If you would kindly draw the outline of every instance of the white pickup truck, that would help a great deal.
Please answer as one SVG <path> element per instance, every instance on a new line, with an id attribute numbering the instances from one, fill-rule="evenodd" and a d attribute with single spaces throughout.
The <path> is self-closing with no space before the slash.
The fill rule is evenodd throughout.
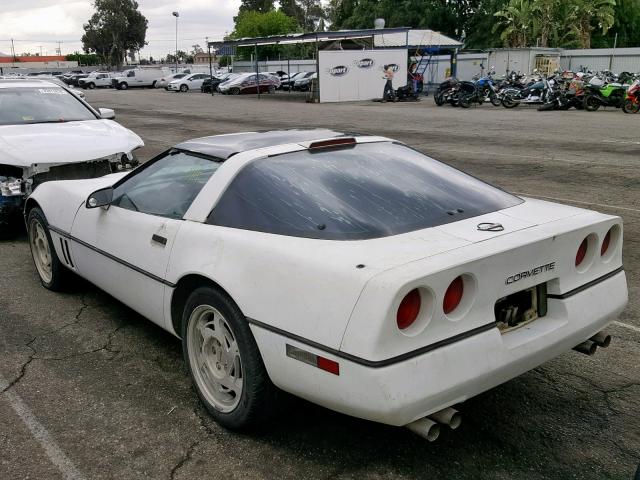
<path id="1" fill-rule="evenodd" d="M 82 78 L 78 80 L 78 84 L 80 88 L 87 89 L 94 89 L 97 87 L 112 87 L 112 78 L 110 74 L 105 72 L 92 72 L 86 78 Z"/>
<path id="2" fill-rule="evenodd" d="M 135 87 L 146 87 L 155 88 L 158 79 L 170 73 L 169 69 L 164 68 L 162 69 L 148 68 L 142 69 L 136 68 L 134 69 L 126 70 L 123 74 L 112 79 L 112 85 L 119 90 L 124 90 Z"/>

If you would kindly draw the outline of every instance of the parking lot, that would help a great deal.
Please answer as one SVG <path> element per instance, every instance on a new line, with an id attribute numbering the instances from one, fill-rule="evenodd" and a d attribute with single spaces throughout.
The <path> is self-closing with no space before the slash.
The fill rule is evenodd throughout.
<path id="1" fill-rule="evenodd" d="M 96 107 L 115 108 L 117 121 L 139 134 L 147 145 L 137 153 L 144 161 L 180 141 L 204 135 L 279 128 L 320 127 L 390 136 L 493 184 L 518 194 L 561 202 L 621 216 L 625 223 L 624 263 L 629 284 L 629 306 L 609 331 L 614 337 L 611 346 L 590 357 L 571 351 L 524 375 L 459 405 L 464 417 L 461 429 L 445 432 L 436 443 L 429 443 L 407 430 L 350 418 L 295 399 L 273 425 L 259 433 L 241 434 L 226 431 L 211 420 L 195 395 L 183 363 L 180 342 L 93 286 L 82 282 L 68 294 L 53 294 L 40 286 L 25 236 L 0 243 L 0 391 L 0 479 L 45 478 L 140 478 L 425 479 L 631 479 L 640 459 L 640 157 L 639 116 L 624 115 L 620 110 L 545 112 L 520 107 L 511 111 L 486 105 L 468 110 L 435 106 L 431 97 L 417 103 L 307 104 L 299 94 L 230 97 L 171 93 L 160 90 L 88 90 L 86 99 Z"/>

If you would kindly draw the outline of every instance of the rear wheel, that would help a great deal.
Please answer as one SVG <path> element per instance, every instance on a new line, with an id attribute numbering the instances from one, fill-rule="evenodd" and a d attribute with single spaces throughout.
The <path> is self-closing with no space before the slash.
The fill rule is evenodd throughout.
<path id="1" fill-rule="evenodd" d="M 472 95 L 461 95 L 458 102 L 460 107 L 465 108 L 470 108 L 472 101 L 473 100 Z"/>
<path id="2" fill-rule="evenodd" d="M 585 110 L 592 112 L 597 111 L 600 107 L 601 105 L 599 100 L 593 95 L 588 95 L 584 97 L 583 103 Z"/>
<path id="3" fill-rule="evenodd" d="M 273 85 L 270 85 L 268 88 L 268 93 L 273 94 L 275 93 L 276 89 L 277 88 Z"/>
<path id="4" fill-rule="evenodd" d="M 502 106 L 501 105 L 502 103 L 498 95 L 492 92 L 489 96 L 489 99 L 492 105 L 496 107 Z"/>
<path id="5" fill-rule="evenodd" d="M 622 105 L 622 109 L 624 113 L 633 114 L 637 114 L 640 110 L 640 103 L 635 102 L 630 99 L 626 99 Z"/>
<path id="6" fill-rule="evenodd" d="M 45 216 L 40 208 L 36 207 L 29 212 L 27 219 L 28 238 L 33 260 L 42 285 L 46 288 L 53 291 L 58 291 L 63 290 L 68 283 L 71 273 L 60 261 L 56 253 Z"/>
<path id="7" fill-rule="evenodd" d="M 517 107 L 520 103 L 514 99 L 511 95 L 507 94 L 503 97 L 502 101 L 502 105 L 506 108 L 508 108 L 508 109 Z"/>
<path id="8" fill-rule="evenodd" d="M 245 317 L 234 302 L 222 292 L 207 286 L 196 289 L 189 297 L 183 313 L 182 324 L 182 340 L 184 357 L 198 395 L 213 418 L 224 427 L 235 429 L 244 429 L 253 427 L 267 420 L 274 411 L 277 401 L 277 390 L 270 380 Z"/>
<path id="9" fill-rule="evenodd" d="M 441 106 L 444 105 L 445 101 L 444 103 L 443 93 L 438 91 L 434 95 L 434 100 L 437 106 Z"/>
<path id="10" fill-rule="evenodd" d="M 156 87 L 157 81 L 154 80 L 152 83 L 151 88 L 155 89 Z"/>

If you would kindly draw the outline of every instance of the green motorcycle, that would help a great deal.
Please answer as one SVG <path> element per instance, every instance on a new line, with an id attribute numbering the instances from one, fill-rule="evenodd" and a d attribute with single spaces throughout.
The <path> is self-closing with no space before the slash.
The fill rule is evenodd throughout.
<path id="1" fill-rule="evenodd" d="M 584 109 L 591 112 L 597 110 L 602 106 L 609 106 L 619 108 L 623 105 L 626 95 L 626 89 L 621 83 L 610 83 L 604 86 L 590 85 L 585 86 L 583 103 Z"/>

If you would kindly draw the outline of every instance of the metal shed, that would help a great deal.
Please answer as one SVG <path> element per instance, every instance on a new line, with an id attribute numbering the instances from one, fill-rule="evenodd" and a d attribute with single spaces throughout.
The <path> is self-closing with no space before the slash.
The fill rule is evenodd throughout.
<path id="1" fill-rule="evenodd" d="M 640 48 L 620 48 L 612 49 L 593 49 L 563 50 L 561 57 L 561 65 L 563 69 L 572 70 L 576 70 L 585 69 L 594 71 L 609 70 L 618 73 L 625 71 L 633 73 L 640 72 Z"/>

